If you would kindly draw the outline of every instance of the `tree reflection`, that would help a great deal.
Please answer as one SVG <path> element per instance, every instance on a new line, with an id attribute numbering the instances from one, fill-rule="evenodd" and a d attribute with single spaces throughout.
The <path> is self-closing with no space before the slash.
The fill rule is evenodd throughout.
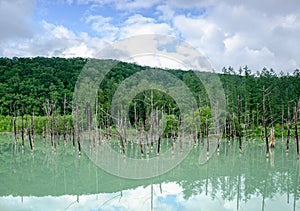
<path id="1" fill-rule="evenodd" d="M 263 147 L 259 144 L 245 143 L 242 154 L 234 143 L 229 146 L 227 142 L 221 142 L 219 154 L 215 154 L 205 165 L 201 165 L 197 162 L 201 147 L 206 145 L 200 145 L 192 150 L 186 159 L 178 166 L 165 174 L 155 178 L 144 180 L 136 180 L 124 179 L 108 174 L 93 164 L 84 154 L 80 158 L 72 146 L 61 146 L 54 152 L 49 148 L 45 149 L 39 146 L 37 141 L 34 156 L 26 151 L 22 155 L 20 146 L 8 145 L 1 145 L 1 176 L 0 195 L 5 196 L 11 195 L 16 196 L 46 196 L 75 195 L 80 196 L 86 194 L 111 193 L 119 193 L 111 199 L 122 197 L 122 190 L 134 189 L 141 186 L 145 187 L 152 186 L 146 200 L 151 200 L 151 207 L 153 208 L 154 199 L 153 184 L 160 184 L 160 193 L 167 192 L 169 190 L 162 190 L 161 184 L 175 182 L 183 188 L 183 198 L 187 200 L 192 197 L 203 194 L 213 200 L 236 201 L 236 206 L 238 210 L 243 202 L 247 203 L 252 197 L 260 197 L 262 210 L 268 207 L 267 199 L 275 200 L 278 195 L 286 196 L 286 203 L 292 203 L 294 210 L 298 210 L 297 202 L 299 198 L 299 160 L 295 159 L 291 149 L 287 155 L 280 147 L 274 149 L 273 156 L 266 160 Z"/>

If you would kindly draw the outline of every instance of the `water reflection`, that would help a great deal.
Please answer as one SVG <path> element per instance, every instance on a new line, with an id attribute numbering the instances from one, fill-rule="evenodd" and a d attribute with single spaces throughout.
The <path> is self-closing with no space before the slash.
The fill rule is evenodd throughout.
<path id="1" fill-rule="evenodd" d="M 201 146 L 192 150 L 186 159 L 178 166 L 170 172 L 155 178 L 144 180 L 133 180 L 118 178 L 103 171 L 94 165 L 84 154 L 79 157 L 75 149 L 70 145 L 58 147 L 56 152 L 52 152 L 51 147 L 37 146 L 33 154 L 27 150 L 22 154 L 18 145 L 6 144 L 1 144 L 0 165 L 0 204 L 1 210 L 152 210 L 269 210 L 300 210 L 299 197 L 299 161 L 295 159 L 295 153 L 291 150 L 287 155 L 279 143 L 267 161 L 263 145 L 248 143 L 241 154 L 235 145 L 224 142 L 221 146 L 220 154 L 216 154 L 204 165 L 199 165 L 198 160 Z"/>

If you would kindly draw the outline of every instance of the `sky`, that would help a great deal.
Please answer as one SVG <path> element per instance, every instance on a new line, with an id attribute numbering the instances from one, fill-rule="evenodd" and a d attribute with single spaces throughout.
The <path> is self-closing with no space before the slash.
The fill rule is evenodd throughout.
<path id="1" fill-rule="evenodd" d="M 186 42 L 204 54 L 209 60 L 216 71 L 220 72 L 222 68 L 232 66 L 235 70 L 246 65 L 254 72 L 261 70 L 265 67 L 274 69 L 278 73 L 282 71 L 291 73 L 300 66 L 300 5 L 298 0 L 251 0 L 247 1 L 233 0 L 222 1 L 218 0 L 0 0 L 0 57 L 33 57 L 37 56 L 56 57 L 95 57 L 100 50 L 109 45 L 135 35 L 152 34 L 160 34 L 175 37 Z"/>

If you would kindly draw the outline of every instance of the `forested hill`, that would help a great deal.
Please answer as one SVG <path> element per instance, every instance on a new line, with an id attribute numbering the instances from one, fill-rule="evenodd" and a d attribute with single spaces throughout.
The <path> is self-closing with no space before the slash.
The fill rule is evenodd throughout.
<path id="1" fill-rule="evenodd" d="M 62 111 L 63 102 L 66 96 L 67 104 L 67 113 L 71 113 L 72 95 L 77 78 L 82 69 L 86 63 L 88 59 L 78 58 L 49 58 L 37 57 L 35 58 L 0 58 L 0 115 L 20 115 L 21 105 L 24 106 L 25 113 L 30 113 L 34 111 L 36 115 L 45 115 L 44 106 L 46 101 L 55 102 L 58 109 Z M 283 74 L 277 75 L 273 70 L 265 69 L 258 71 L 245 67 L 235 71 L 231 68 L 223 68 L 222 74 L 219 74 L 222 83 L 227 97 L 228 109 L 233 112 L 237 112 L 237 105 L 240 104 L 242 114 L 254 112 L 261 113 L 262 109 L 262 100 L 264 94 L 267 99 L 268 112 L 274 117 L 274 121 L 281 120 L 282 108 L 286 117 L 288 102 L 297 102 L 300 95 L 300 71 L 296 70 L 290 74 Z M 99 93 L 100 104 L 109 108 L 111 98 L 118 85 L 122 81 L 129 76 L 141 70 L 147 68 L 134 64 L 120 62 L 109 73 L 101 85 Z M 206 95 L 200 83 L 191 71 L 171 70 L 166 70 L 171 72 L 185 83 L 191 90 L 195 96 Z"/>

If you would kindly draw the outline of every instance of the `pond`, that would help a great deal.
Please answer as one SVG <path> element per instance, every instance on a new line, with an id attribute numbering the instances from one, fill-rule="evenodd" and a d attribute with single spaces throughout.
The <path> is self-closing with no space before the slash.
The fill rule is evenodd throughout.
<path id="1" fill-rule="evenodd" d="M 94 164 L 83 151 L 79 157 L 77 149 L 72 146 L 71 142 L 66 144 L 59 142 L 55 151 L 52 150 L 50 143 L 44 140 L 36 140 L 34 153 L 30 151 L 27 143 L 23 152 L 19 142 L 14 144 L 10 135 L 1 135 L 0 150 L 0 210 L 7 210 L 250 210 L 300 210 L 299 194 L 300 190 L 299 183 L 299 162 L 292 147 L 287 155 L 283 142 L 279 141 L 267 160 L 264 145 L 260 140 L 252 141 L 244 141 L 243 149 L 241 153 L 235 142 L 221 141 L 220 152 L 215 154 L 205 163 L 200 165 L 198 161 L 201 148 L 201 144 L 193 148 L 186 158 L 175 168 L 162 175 L 147 179 L 126 179 L 111 175 Z"/>

